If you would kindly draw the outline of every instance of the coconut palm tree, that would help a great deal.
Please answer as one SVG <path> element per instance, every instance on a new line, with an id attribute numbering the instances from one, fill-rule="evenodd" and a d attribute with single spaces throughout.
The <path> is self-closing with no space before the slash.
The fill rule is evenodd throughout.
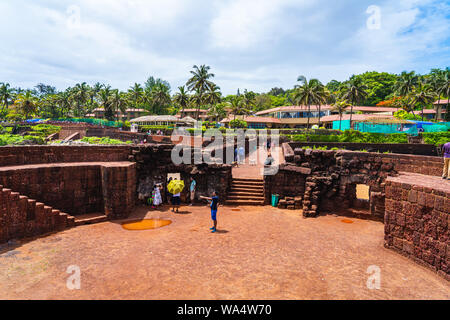
<path id="1" fill-rule="evenodd" d="M 28 90 L 24 93 L 20 94 L 15 102 L 20 111 L 24 114 L 26 120 L 27 119 L 28 119 L 30 114 L 31 115 L 36 111 L 38 100 L 32 93 L 32 91 Z"/>
<path id="2" fill-rule="evenodd" d="M 128 90 L 128 93 L 130 100 L 135 108 L 143 101 L 144 94 L 144 90 L 140 84 L 136 83 Z"/>
<path id="3" fill-rule="evenodd" d="M 13 100 L 14 90 L 11 88 L 9 83 L 0 83 L 0 104 L 2 104 L 2 108 L 1 113 L 2 114 L 8 109 L 10 101 L 12 101 Z"/>
<path id="4" fill-rule="evenodd" d="M 228 103 L 227 105 L 231 110 L 234 116 L 234 120 L 236 120 L 236 116 L 239 115 L 246 116 L 244 115 L 249 115 L 251 112 L 251 110 L 247 109 L 244 103 L 243 102 L 243 97 L 241 94 L 240 96 L 236 96 L 231 99 Z"/>
<path id="5" fill-rule="evenodd" d="M 353 108 L 355 104 L 359 103 L 368 96 L 367 91 L 366 93 L 367 86 L 363 84 L 361 80 L 358 78 L 354 77 L 344 85 L 342 98 L 350 102 L 351 103 L 350 122 L 351 129 L 352 127 Z"/>
<path id="6" fill-rule="evenodd" d="M 410 94 L 413 99 L 414 103 L 415 104 L 419 104 L 422 108 L 421 107 L 422 113 L 422 122 L 424 119 L 424 106 L 434 101 L 436 94 L 432 89 L 430 85 L 425 83 L 421 80 L 419 83 L 413 90 Z"/>
<path id="7" fill-rule="evenodd" d="M 55 98 L 55 102 L 59 107 L 61 111 L 61 115 L 64 117 L 68 116 L 71 110 L 71 92 L 70 88 L 65 91 L 57 93 Z"/>
<path id="8" fill-rule="evenodd" d="M 292 98 L 295 103 L 299 105 L 303 105 L 308 107 L 308 112 L 307 129 L 309 130 L 310 125 L 311 109 L 311 105 L 318 104 L 322 101 L 323 97 L 323 86 L 318 79 L 310 79 L 309 81 L 303 76 L 299 76 L 297 80 L 302 84 L 295 87 L 295 91 Z"/>
<path id="9" fill-rule="evenodd" d="M 197 101 L 202 103 L 205 101 L 203 96 L 209 89 L 213 88 L 214 84 L 210 79 L 214 77 L 215 75 L 209 72 L 210 68 L 209 66 L 203 65 L 199 66 L 195 65 L 194 64 L 192 72 L 191 70 L 192 77 L 188 80 L 186 84 L 187 88 L 192 92 L 194 90 L 199 97 Z M 199 116 L 199 112 L 201 104 L 197 105 L 196 119 L 198 120 Z"/>
<path id="10" fill-rule="evenodd" d="M 338 99 L 333 105 L 333 107 L 332 111 L 338 112 L 339 114 L 340 119 L 339 122 L 339 130 L 341 130 L 342 115 L 344 114 L 344 113 L 351 105 L 345 100 Z"/>
<path id="11" fill-rule="evenodd" d="M 119 120 L 119 111 L 123 114 L 125 114 L 127 109 L 127 104 L 128 102 L 126 98 L 126 95 L 118 90 L 119 89 L 114 89 L 111 94 L 110 99 L 111 104 L 111 108 L 116 115 L 116 119 Z"/>
<path id="12" fill-rule="evenodd" d="M 89 88 L 85 82 L 84 82 L 80 84 L 76 84 L 74 88 L 72 90 L 72 99 L 75 101 L 76 105 L 75 115 L 78 116 L 83 116 L 86 112 L 85 108 L 84 108 L 89 96 Z"/>
<path id="13" fill-rule="evenodd" d="M 247 91 L 245 88 L 244 93 L 242 96 L 242 103 L 245 108 L 245 109 L 250 111 L 254 109 L 256 105 L 256 101 L 255 100 L 256 96 L 255 93 Z"/>
<path id="14" fill-rule="evenodd" d="M 180 107 L 181 107 L 182 111 L 183 114 L 185 109 L 189 104 L 189 100 L 190 98 L 188 94 L 186 93 L 185 86 L 181 86 L 179 87 L 178 88 L 179 92 L 175 94 L 174 98 L 173 99 L 174 103 Z"/>
<path id="15" fill-rule="evenodd" d="M 220 104 L 216 104 L 212 105 L 208 111 L 208 115 L 210 116 L 217 122 L 221 119 L 225 118 L 227 114 L 225 107 L 226 103 L 218 103 Z"/>
<path id="16" fill-rule="evenodd" d="M 419 82 L 419 76 L 415 74 L 414 70 L 410 72 L 403 71 L 399 76 L 397 80 L 394 85 L 394 88 L 395 92 L 401 96 L 405 96 L 409 94 Z"/>
<path id="17" fill-rule="evenodd" d="M 170 90 L 165 84 L 161 83 L 157 83 L 153 89 L 151 95 L 153 113 L 160 114 L 171 104 Z"/>
<path id="18" fill-rule="evenodd" d="M 103 88 L 99 93 L 99 99 L 100 105 L 104 110 L 105 111 L 104 115 L 106 119 L 111 121 L 114 120 L 114 111 L 112 101 L 112 95 L 113 91 L 111 90 L 111 86 L 108 85 Z"/>
<path id="19" fill-rule="evenodd" d="M 205 103 L 210 104 L 208 105 L 213 105 L 221 102 L 222 96 L 220 89 L 216 84 L 212 84 L 212 86 L 208 88 L 208 89 L 205 94 Z"/>
<path id="20" fill-rule="evenodd" d="M 444 72 L 442 77 L 438 84 L 436 92 L 437 92 L 440 99 L 441 95 L 443 97 L 447 97 L 446 112 L 446 120 L 450 122 L 450 107 L 449 109 L 450 101 L 450 70 L 448 67 Z M 435 114 L 438 115 L 438 113 Z"/>

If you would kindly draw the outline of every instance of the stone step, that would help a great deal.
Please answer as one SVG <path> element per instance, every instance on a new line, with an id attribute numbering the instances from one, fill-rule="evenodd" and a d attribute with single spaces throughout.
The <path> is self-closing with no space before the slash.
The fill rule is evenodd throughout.
<path id="1" fill-rule="evenodd" d="M 228 205 L 247 205 L 262 206 L 264 205 L 264 201 L 248 200 L 227 200 L 226 203 Z"/>
<path id="2" fill-rule="evenodd" d="M 231 185 L 235 185 L 252 186 L 264 186 L 264 183 L 248 181 L 232 181 Z"/>
<path id="3" fill-rule="evenodd" d="M 247 195 L 231 196 L 229 195 L 227 199 L 227 201 L 242 200 L 247 200 L 264 201 L 265 199 L 265 198 L 261 196 Z"/>
<path id="4" fill-rule="evenodd" d="M 228 194 L 228 196 L 250 196 L 263 197 L 264 193 L 261 191 L 262 192 L 257 191 L 259 192 L 245 190 L 243 191 L 230 191 Z"/>
<path id="5" fill-rule="evenodd" d="M 94 224 L 103 222 L 107 221 L 107 216 L 103 214 L 87 214 L 83 215 L 75 216 L 75 226 L 79 226 L 83 225 Z"/>
<path id="6" fill-rule="evenodd" d="M 235 184 L 234 184 L 232 184 L 231 187 L 231 189 L 240 189 L 263 190 L 264 188 L 264 186 L 254 185 Z"/>
<path id="7" fill-rule="evenodd" d="M 258 183 L 263 184 L 264 182 L 264 180 L 262 179 L 258 179 L 242 178 L 233 178 L 232 181 L 235 182 L 245 182 Z"/>

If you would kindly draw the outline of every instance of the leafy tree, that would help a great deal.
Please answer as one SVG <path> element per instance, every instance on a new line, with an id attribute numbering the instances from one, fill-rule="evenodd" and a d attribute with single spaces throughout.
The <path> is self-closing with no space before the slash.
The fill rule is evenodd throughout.
<path id="1" fill-rule="evenodd" d="M 343 88 L 343 93 L 342 98 L 346 100 L 351 102 L 350 125 L 352 125 L 353 107 L 357 103 L 359 103 L 368 96 L 365 90 L 367 87 L 362 83 L 361 79 L 357 78 L 352 78 L 351 80 L 347 82 Z"/>
<path id="2" fill-rule="evenodd" d="M 265 110 L 270 109 L 272 105 L 272 101 L 270 97 L 266 94 L 259 94 L 261 95 L 256 95 L 254 103 L 254 108 L 255 112 L 257 112 Z"/>
<path id="3" fill-rule="evenodd" d="M 307 128 L 308 130 L 310 126 L 311 105 L 318 104 L 318 105 L 324 102 L 324 87 L 318 79 L 312 79 L 308 81 L 305 76 L 299 76 L 297 81 L 298 81 L 302 84 L 299 86 L 297 86 L 297 90 L 294 94 L 293 99 L 298 105 L 304 105 L 308 107 Z"/>
<path id="4" fill-rule="evenodd" d="M 215 104 L 211 106 L 211 107 L 208 111 L 208 115 L 212 117 L 215 121 L 218 121 L 226 117 L 227 113 L 225 109 L 227 103 L 218 103 L 220 104 Z"/>
<path id="5" fill-rule="evenodd" d="M 153 89 L 151 94 L 152 106 L 152 111 L 156 114 L 162 114 L 168 107 L 171 103 L 170 90 L 164 83 L 161 82 L 156 84 L 156 85 Z"/>
<path id="6" fill-rule="evenodd" d="M 10 104 L 14 98 L 14 90 L 11 88 L 9 83 L 0 83 L 0 101 L 2 105 L 2 109 L 1 110 L 2 114 L 7 110 Z"/>
<path id="7" fill-rule="evenodd" d="M 24 93 L 20 94 L 15 102 L 15 105 L 17 105 L 18 109 L 22 112 L 25 118 L 25 119 L 29 119 L 30 115 L 31 115 L 36 111 L 38 99 L 34 96 L 31 90 L 29 90 Z"/>
<path id="8" fill-rule="evenodd" d="M 415 74 L 414 70 L 410 72 L 403 71 L 399 76 L 397 80 L 394 85 L 394 87 L 395 93 L 399 94 L 401 96 L 405 96 L 409 94 L 418 83 L 419 81 L 419 76 Z"/>
<path id="9" fill-rule="evenodd" d="M 415 87 L 411 93 L 411 97 L 412 97 L 415 104 L 419 104 L 421 106 L 422 112 L 422 122 L 424 119 L 424 106 L 433 102 L 436 96 L 436 94 L 432 89 L 430 85 L 420 81 L 418 85 Z"/>
<path id="10" fill-rule="evenodd" d="M 186 85 L 190 91 L 195 91 L 198 97 L 197 102 L 197 106 L 196 119 L 199 120 L 199 112 L 200 108 L 204 101 L 204 94 L 209 90 L 215 85 L 211 80 L 215 75 L 209 72 L 210 68 L 209 66 L 203 65 L 200 66 L 194 65 L 192 71 L 190 71 L 192 77 L 187 81 Z"/>
<path id="11" fill-rule="evenodd" d="M 285 94 L 285 90 L 281 88 L 275 87 L 276 88 L 272 88 L 268 93 L 268 95 L 276 96 L 283 95 Z"/>
<path id="12" fill-rule="evenodd" d="M 341 130 L 341 128 L 342 116 L 347 109 L 351 106 L 346 100 L 339 99 L 333 104 L 333 108 L 332 110 L 339 113 L 340 120 L 339 121 L 339 130 Z"/>
<path id="13" fill-rule="evenodd" d="M 144 90 L 140 84 L 136 83 L 131 87 L 129 88 L 128 93 L 129 98 L 135 108 L 137 108 L 139 104 L 143 101 L 144 94 Z"/>
<path id="14" fill-rule="evenodd" d="M 181 107 L 182 111 L 183 113 L 184 111 L 184 109 L 188 106 L 190 97 L 189 96 L 186 92 L 185 87 L 186 86 L 181 86 L 179 87 L 178 88 L 179 92 L 174 96 L 174 103 L 180 107 Z"/>

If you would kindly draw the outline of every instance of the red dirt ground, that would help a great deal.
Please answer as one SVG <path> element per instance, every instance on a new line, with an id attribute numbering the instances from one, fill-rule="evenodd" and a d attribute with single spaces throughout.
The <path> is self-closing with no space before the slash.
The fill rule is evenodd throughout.
<path id="1" fill-rule="evenodd" d="M 383 247 L 383 223 L 350 218 L 355 223 L 343 223 L 344 217 L 324 216 L 314 219 L 303 219 L 300 212 L 276 209 L 269 207 L 240 207 L 241 211 L 233 211 L 234 207 L 220 207 L 218 215 L 220 232 L 214 234 L 210 233 L 209 209 L 205 206 L 182 207 L 179 215 L 166 210 L 148 212 L 146 207 L 137 209 L 133 218 L 152 218 L 171 219 L 174 223 L 163 228 L 145 231 L 126 231 L 116 221 L 78 227 L 22 244 L 0 255 L 0 299 L 450 299 L 450 284 L 433 272 L 394 252 Z M 67 269 L 71 264 L 81 267 L 81 289 L 71 291 L 66 288 Z M 372 265 L 381 267 L 381 290 L 369 290 L 366 285 L 368 277 L 367 268 Z"/>

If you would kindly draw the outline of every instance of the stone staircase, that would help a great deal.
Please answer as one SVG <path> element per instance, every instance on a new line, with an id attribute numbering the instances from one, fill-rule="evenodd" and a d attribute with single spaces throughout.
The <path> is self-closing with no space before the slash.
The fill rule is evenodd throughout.
<path id="1" fill-rule="evenodd" d="M 265 198 L 264 195 L 264 181 L 261 179 L 234 178 L 233 178 L 231 188 L 226 201 L 226 205 L 264 205 Z"/>
<path id="2" fill-rule="evenodd" d="M 17 239 L 27 237 L 32 237 L 56 231 L 61 231 L 71 227 L 75 226 L 75 218 L 69 215 L 44 204 L 15 192 L 0 185 L 0 244 L 13 239 Z"/>

